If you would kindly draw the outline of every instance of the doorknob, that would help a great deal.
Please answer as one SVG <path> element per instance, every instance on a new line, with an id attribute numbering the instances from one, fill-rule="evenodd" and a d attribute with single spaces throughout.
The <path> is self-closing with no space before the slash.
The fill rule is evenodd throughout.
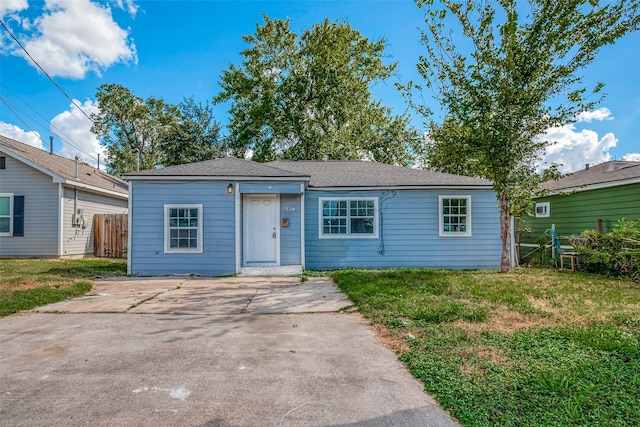
<path id="1" fill-rule="evenodd" d="M 272 235 L 272 238 L 276 238 L 276 234 L 275 227 Z"/>

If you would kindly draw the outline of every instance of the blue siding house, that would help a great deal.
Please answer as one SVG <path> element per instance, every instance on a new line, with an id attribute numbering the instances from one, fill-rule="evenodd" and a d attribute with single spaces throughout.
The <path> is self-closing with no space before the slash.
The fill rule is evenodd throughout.
<path id="1" fill-rule="evenodd" d="M 501 252 L 499 214 L 491 182 L 481 179 L 425 171 L 366 161 L 277 161 L 265 164 L 234 158 L 222 158 L 208 161 L 131 173 L 125 177 L 129 182 L 129 273 L 133 275 L 190 274 L 213 276 L 236 274 L 297 274 L 304 270 L 321 270 L 351 267 L 366 268 L 421 267 L 462 269 L 499 268 Z"/>

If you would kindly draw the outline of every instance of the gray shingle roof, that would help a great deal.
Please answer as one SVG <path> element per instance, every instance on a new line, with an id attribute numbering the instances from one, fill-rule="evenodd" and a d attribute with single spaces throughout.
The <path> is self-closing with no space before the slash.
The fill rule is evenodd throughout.
<path id="1" fill-rule="evenodd" d="M 559 180 L 548 181 L 541 186 L 551 191 L 559 191 L 599 184 L 616 184 L 623 185 L 628 183 L 632 180 L 636 180 L 640 179 L 640 162 L 622 161 L 610 161 L 574 173 L 564 177 Z"/>
<path id="2" fill-rule="evenodd" d="M 122 194 L 124 196 L 128 196 L 128 184 L 122 180 L 105 172 L 97 170 L 91 166 L 79 163 L 78 178 L 75 178 L 75 171 L 76 165 L 75 161 L 23 143 L 4 136 L 0 135 L 0 151 L 5 153 L 11 157 L 12 154 L 36 165 L 42 169 L 60 177 L 65 180 L 71 185 L 88 185 L 100 189 Z"/>
<path id="3" fill-rule="evenodd" d="M 263 177 L 280 178 L 299 178 L 304 181 L 309 176 L 287 170 L 279 169 L 275 167 L 264 164 L 237 158 L 228 157 L 187 164 L 180 165 L 129 173 L 125 175 L 126 178 L 145 177 L 180 177 L 184 176 L 195 177 L 237 177 L 258 178 Z"/>
<path id="4" fill-rule="evenodd" d="M 457 187 L 464 186 L 487 187 L 491 186 L 491 182 L 484 179 L 421 170 L 368 161 L 275 161 L 266 164 L 275 167 L 310 176 L 309 187 L 393 187 L 412 186 Z"/>

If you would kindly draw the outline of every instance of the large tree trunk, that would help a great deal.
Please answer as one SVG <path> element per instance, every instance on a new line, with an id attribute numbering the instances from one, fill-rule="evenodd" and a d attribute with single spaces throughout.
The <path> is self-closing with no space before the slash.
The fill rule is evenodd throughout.
<path id="1" fill-rule="evenodd" d="M 500 220 L 501 230 L 502 255 L 501 258 L 501 272 L 509 272 L 511 268 L 510 257 L 510 250 L 509 246 L 511 233 L 510 226 L 509 203 L 507 195 L 504 191 L 499 197 Z"/>

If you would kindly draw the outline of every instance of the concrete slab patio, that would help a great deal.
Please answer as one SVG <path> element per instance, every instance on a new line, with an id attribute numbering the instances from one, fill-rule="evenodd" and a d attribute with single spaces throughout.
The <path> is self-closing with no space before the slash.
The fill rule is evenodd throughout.
<path id="1" fill-rule="evenodd" d="M 303 283 L 296 277 L 261 278 L 257 277 L 210 278 L 186 277 L 173 277 L 171 278 L 136 278 L 108 280 L 98 280 L 91 294 L 86 296 L 41 307 L 35 310 L 42 313 L 105 313 L 202 314 L 217 315 L 251 313 L 293 313 L 334 312 L 352 304 L 329 279 L 320 277 L 310 279 Z"/>
<path id="2" fill-rule="evenodd" d="M 125 281 L 115 287 L 99 281 L 95 297 L 78 299 L 46 307 L 46 312 L 0 318 L 0 425 L 14 426 L 65 425 L 127 426 L 325 426 L 344 425 L 399 426 L 457 426 L 397 360 L 395 354 L 377 342 L 372 332 L 357 315 L 334 312 L 352 303 L 328 280 L 320 279 L 299 284 L 296 279 L 233 279 L 165 279 Z"/>

